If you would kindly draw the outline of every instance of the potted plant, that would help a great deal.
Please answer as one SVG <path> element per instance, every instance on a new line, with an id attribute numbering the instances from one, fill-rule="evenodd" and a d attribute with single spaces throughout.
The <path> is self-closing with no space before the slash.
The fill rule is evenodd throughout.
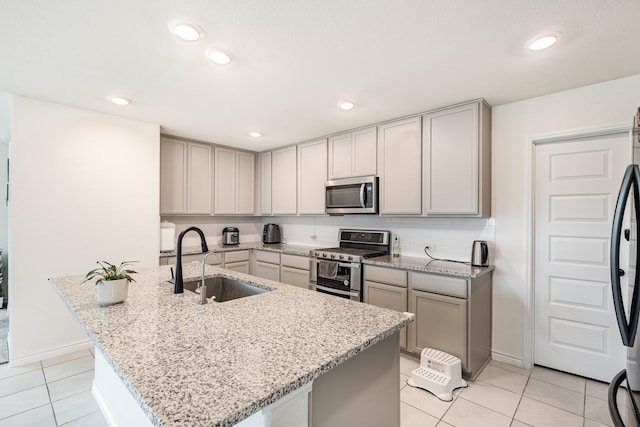
<path id="1" fill-rule="evenodd" d="M 128 292 L 128 288 L 129 282 L 136 282 L 130 275 L 138 273 L 125 267 L 138 261 L 130 261 L 122 262 L 118 267 L 106 261 L 97 261 L 100 267 L 90 271 L 86 275 L 85 279 L 82 283 L 89 281 L 97 277 L 98 279 L 96 282 L 98 303 L 101 305 L 108 305 L 122 302 L 126 299 Z"/>

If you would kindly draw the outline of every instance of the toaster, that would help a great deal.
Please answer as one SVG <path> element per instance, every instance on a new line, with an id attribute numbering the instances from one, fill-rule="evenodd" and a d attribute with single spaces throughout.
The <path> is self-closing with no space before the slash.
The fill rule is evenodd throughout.
<path id="1" fill-rule="evenodd" d="M 279 225 L 275 224 L 264 224 L 262 239 L 263 243 L 271 244 L 280 243 L 281 241 L 281 233 Z"/>

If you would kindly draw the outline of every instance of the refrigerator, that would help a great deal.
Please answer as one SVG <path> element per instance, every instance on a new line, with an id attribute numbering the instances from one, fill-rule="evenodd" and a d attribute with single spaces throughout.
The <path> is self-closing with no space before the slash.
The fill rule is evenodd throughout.
<path id="1" fill-rule="evenodd" d="M 627 349 L 627 360 L 625 369 L 621 370 L 611 381 L 608 391 L 608 403 L 610 416 L 615 427 L 640 426 L 640 415 L 634 391 L 640 391 L 640 340 L 637 336 L 640 317 L 640 265 L 640 230 L 637 225 L 640 224 L 640 168 L 634 163 L 627 167 L 620 189 L 613 218 L 610 254 L 610 270 L 613 304 L 620 334 L 621 342 Z M 621 260 L 620 251 L 621 243 L 629 248 L 628 261 Z M 619 390 L 628 395 L 625 403 L 621 401 Z M 620 279 L 626 275 L 628 285 L 624 287 Z M 634 138 L 637 138 L 637 133 L 633 132 Z"/>

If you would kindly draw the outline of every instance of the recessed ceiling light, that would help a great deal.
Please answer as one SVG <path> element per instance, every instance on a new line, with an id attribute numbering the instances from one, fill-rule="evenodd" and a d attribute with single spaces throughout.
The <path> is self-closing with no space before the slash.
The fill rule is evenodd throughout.
<path id="1" fill-rule="evenodd" d="M 532 41 L 528 45 L 528 49 L 535 52 L 540 51 L 547 49 L 556 44 L 559 39 L 559 33 L 550 33 L 537 37 Z"/>
<path id="2" fill-rule="evenodd" d="M 250 132 L 249 135 L 254 138 L 258 138 L 262 137 L 262 134 L 260 132 L 252 131 L 254 132 Z"/>
<path id="3" fill-rule="evenodd" d="M 216 64 L 221 65 L 226 65 L 230 63 L 232 59 L 232 54 L 224 49 L 218 48 L 210 48 L 205 51 L 206 57 Z"/>
<path id="4" fill-rule="evenodd" d="M 339 102 L 338 107 L 340 110 L 345 111 L 349 111 L 355 108 L 355 104 L 351 101 L 347 100 L 343 100 Z"/>
<path id="5" fill-rule="evenodd" d="M 132 101 L 133 100 L 120 96 L 111 96 L 107 98 L 114 104 L 118 106 L 124 106 L 129 105 Z"/>
<path id="6" fill-rule="evenodd" d="M 191 42 L 197 41 L 205 34 L 201 28 L 194 24 L 186 22 L 173 22 L 169 24 L 170 30 L 179 38 L 184 41 Z"/>

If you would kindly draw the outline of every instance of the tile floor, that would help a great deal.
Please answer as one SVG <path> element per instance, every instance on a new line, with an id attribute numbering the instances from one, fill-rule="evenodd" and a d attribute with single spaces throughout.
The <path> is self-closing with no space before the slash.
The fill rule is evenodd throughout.
<path id="1" fill-rule="evenodd" d="M 437 427 L 529 426 L 593 427 L 611 425 L 606 399 L 607 384 L 540 367 L 528 370 L 492 361 L 469 387 L 455 391 L 453 402 L 442 402 L 429 393 L 406 385 L 412 369 L 418 366 L 418 361 L 402 355 L 401 360 L 401 427 Z M 94 358 L 92 350 L 85 350 L 24 366 L 11 368 L 7 365 L 0 365 L 0 426 L 107 426 L 106 422 L 91 393 L 94 370 Z M 621 394 L 620 400 L 626 403 L 626 396 Z"/>

